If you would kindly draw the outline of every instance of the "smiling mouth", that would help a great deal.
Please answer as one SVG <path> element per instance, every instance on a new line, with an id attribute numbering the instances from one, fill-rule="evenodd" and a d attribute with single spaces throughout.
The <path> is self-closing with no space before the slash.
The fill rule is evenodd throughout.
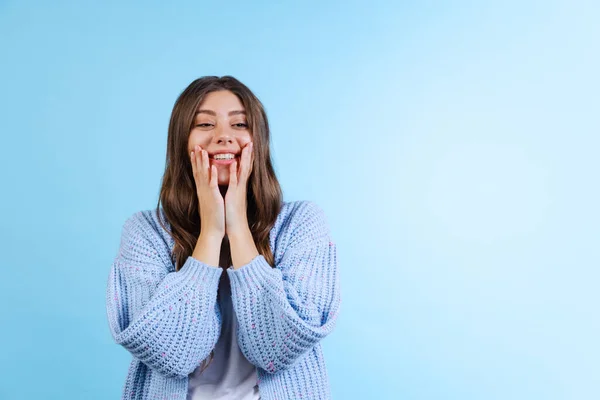
<path id="1" fill-rule="evenodd" d="M 230 164 L 234 161 L 239 160 L 239 156 L 236 155 L 234 158 L 228 159 L 215 159 L 211 157 L 210 158 L 211 162 L 217 165 L 226 165 Z"/>
<path id="2" fill-rule="evenodd" d="M 215 159 L 214 156 L 215 155 L 209 155 L 210 160 L 211 159 Z M 239 156 L 240 155 L 235 155 L 234 158 L 238 158 Z"/>

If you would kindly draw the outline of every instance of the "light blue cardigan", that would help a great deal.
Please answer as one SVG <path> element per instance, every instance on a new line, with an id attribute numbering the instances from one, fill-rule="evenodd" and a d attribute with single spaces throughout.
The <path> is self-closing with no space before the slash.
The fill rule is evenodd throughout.
<path id="1" fill-rule="evenodd" d="M 270 234 L 270 245 L 275 261 L 275 269 L 268 264 L 262 254 L 236 270 L 231 267 L 225 270 L 230 277 L 232 301 L 239 323 L 237 334 L 239 346 L 246 358 L 257 367 L 261 400 L 312 399 L 331 399 L 330 387 L 320 341 L 334 329 L 341 305 L 340 280 L 334 243 L 323 210 L 312 201 L 284 202 Z M 110 270 L 107 288 L 107 313 L 110 330 L 115 341 L 133 355 L 124 386 L 122 399 L 151 399 L 186 400 L 189 376 L 210 353 L 219 338 L 221 327 L 221 314 L 216 299 L 222 268 L 206 264 L 190 256 L 178 272 L 170 256 L 175 241 L 159 224 L 155 210 L 138 211 L 127 219 L 123 227 L 119 251 Z M 162 221 L 170 228 L 161 209 Z"/>

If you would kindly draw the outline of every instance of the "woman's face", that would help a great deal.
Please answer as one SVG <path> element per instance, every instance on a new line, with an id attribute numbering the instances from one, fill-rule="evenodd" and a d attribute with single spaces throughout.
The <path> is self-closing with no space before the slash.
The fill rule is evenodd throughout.
<path id="1" fill-rule="evenodd" d="M 208 93 L 197 109 L 193 125 L 188 141 L 188 155 L 198 144 L 210 155 L 209 166 L 216 165 L 218 176 L 218 185 L 229 185 L 229 175 L 230 165 L 217 162 L 212 158 L 215 152 L 222 150 L 235 154 L 238 168 L 239 170 L 241 151 L 252 138 L 249 129 L 244 107 L 239 99 L 233 92 L 226 90 L 221 90 Z"/>

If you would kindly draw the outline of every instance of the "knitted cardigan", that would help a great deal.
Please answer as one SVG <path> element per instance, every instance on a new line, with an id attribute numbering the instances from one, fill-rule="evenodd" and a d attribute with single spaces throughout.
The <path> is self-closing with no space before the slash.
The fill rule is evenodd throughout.
<path id="1" fill-rule="evenodd" d="M 312 201 L 284 202 L 268 238 L 276 262 L 273 269 L 261 254 L 236 270 L 231 267 L 225 269 L 230 279 L 232 301 L 238 320 L 237 336 L 240 349 L 247 359 L 257 367 L 259 389 L 262 400 L 311 399 L 331 399 L 330 386 L 320 341 L 334 329 L 341 306 L 340 281 L 335 245 L 323 210 Z M 179 271 L 175 271 L 172 255 L 174 240 L 159 224 L 156 210 L 137 211 L 126 220 L 122 229 L 120 246 L 109 273 L 106 299 L 109 328 L 115 342 L 125 348 L 132 356 L 121 399 L 151 399 L 186 400 L 189 376 L 210 353 L 219 338 L 221 327 L 221 316 L 216 297 L 223 268 L 210 265 L 189 256 Z M 162 221 L 170 228 L 161 208 Z"/>

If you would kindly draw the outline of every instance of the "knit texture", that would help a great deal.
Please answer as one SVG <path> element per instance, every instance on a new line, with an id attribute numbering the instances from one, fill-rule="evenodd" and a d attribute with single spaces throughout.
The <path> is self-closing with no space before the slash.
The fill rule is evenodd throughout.
<path id="1" fill-rule="evenodd" d="M 320 341 L 334 329 L 341 306 L 340 280 L 335 245 L 323 210 L 313 201 L 284 202 L 269 236 L 270 246 L 275 258 L 275 269 L 269 265 L 262 254 L 236 270 L 231 267 L 225 270 L 230 280 L 232 303 L 238 319 L 237 335 L 239 347 L 246 358 L 257 367 L 261 400 L 311 399 L 331 399 L 330 387 Z M 216 296 L 223 268 L 209 265 L 190 256 L 177 272 L 171 254 L 174 242 L 169 233 L 160 226 L 155 210 L 138 211 L 127 219 L 123 227 L 119 251 L 110 270 L 107 287 L 107 313 L 110 331 L 116 343 L 124 347 L 132 356 L 121 399 L 186 399 L 189 375 L 207 358 L 218 340 L 221 330 L 221 315 Z M 163 214 L 162 221 L 170 228 Z"/>

